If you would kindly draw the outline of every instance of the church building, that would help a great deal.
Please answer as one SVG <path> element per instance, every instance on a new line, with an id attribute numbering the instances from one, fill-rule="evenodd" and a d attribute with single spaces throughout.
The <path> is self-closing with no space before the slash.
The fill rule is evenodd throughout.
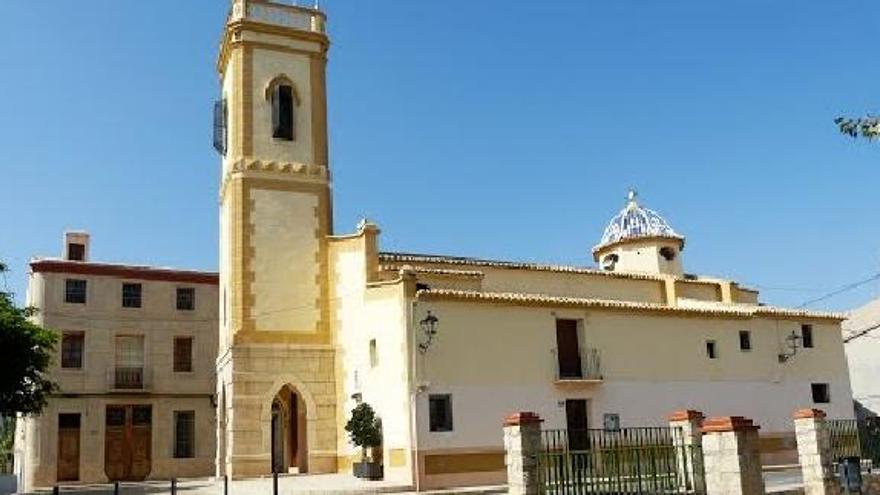
<path id="1" fill-rule="evenodd" d="M 86 346 L 84 367 L 99 366 L 93 374 L 61 370 L 65 378 L 46 415 L 24 421 L 17 449 L 36 485 L 56 482 L 56 457 L 82 481 L 180 476 L 217 474 L 239 478 L 277 473 L 348 473 L 361 454 L 349 441 L 344 427 L 355 405 L 369 403 L 382 421 L 382 443 L 378 454 L 386 479 L 420 489 L 505 482 L 502 419 L 513 411 L 535 411 L 549 428 L 609 428 L 665 425 L 668 412 L 693 408 L 710 415 L 743 415 L 761 425 L 763 462 L 771 465 L 795 462 L 792 411 L 815 406 L 833 418 L 853 418 L 853 402 L 841 333 L 842 315 L 762 305 L 758 292 L 734 281 L 685 272 L 685 237 L 632 192 L 613 217 L 593 248 L 583 247 L 586 267 L 382 251 L 378 224 L 363 220 L 351 234 L 333 232 L 331 168 L 328 140 L 326 69 L 330 45 L 323 11 L 266 0 L 232 0 L 217 59 L 220 88 L 214 116 L 214 145 L 221 157 L 219 274 L 162 269 L 91 266 L 73 261 L 32 263 L 35 281 L 65 273 L 33 287 L 39 301 L 60 300 L 70 273 L 92 272 L 125 319 L 129 332 L 105 321 L 99 334 L 78 305 L 63 323 Z M 119 307 L 118 297 L 143 278 L 160 283 L 153 293 L 158 317 L 216 322 L 210 339 L 200 326 L 160 326 L 165 334 L 146 338 L 152 347 L 140 348 L 142 339 L 111 339 L 139 331 L 138 312 Z M 141 456 L 120 468 L 104 452 L 110 426 L 132 429 L 141 423 Z M 58 430 L 102 453 L 94 458 L 61 458 Z M 197 355 L 191 382 L 169 366 L 178 357 L 174 338 L 185 338 L 179 359 L 210 349 L 212 358 Z M 197 290 L 198 319 L 171 303 L 181 288 Z M 100 351 L 90 357 L 92 342 Z"/>
<path id="2" fill-rule="evenodd" d="M 684 238 L 632 194 L 591 253 L 599 269 L 380 251 L 378 225 L 364 221 L 352 235 L 332 232 L 331 170 L 328 156 L 325 70 L 329 45 L 322 11 L 257 0 L 234 0 L 217 62 L 223 86 L 215 117 L 215 145 L 222 154 L 220 268 L 220 332 L 217 371 L 218 474 L 249 476 L 279 471 L 318 473 L 347 471 L 359 452 L 350 445 L 343 427 L 353 407 L 363 401 L 375 408 L 383 423 L 382 461 L 385 477 L 422 488 L 500 482 L 505 478 L 500 420 L 510 411 L 533 410 L 555 428 L 662 425 L 668 412 L 689 407 L 710 414 L 744 414 L 762 426 L 766 462 L 783 462 L 792 456 L 791 412 L 798 408 L 820 406 L 832 417 L 852 418 L 852 400 L 840 329 L 841 315 L 762 305 L 757 292 L 729 280 L 685 274 L 683 260 Z"/>

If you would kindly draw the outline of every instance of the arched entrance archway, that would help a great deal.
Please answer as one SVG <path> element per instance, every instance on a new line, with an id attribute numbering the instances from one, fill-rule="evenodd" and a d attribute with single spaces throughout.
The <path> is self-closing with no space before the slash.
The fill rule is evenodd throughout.
<path id="1" fill-rule="evenodd" d="M 273 472 L 286 473 L 308 473 L 308 452 L 307 407 L 302 395 L 292 386 L 286 383 L 277 393 L 271 402 L 270 431 L 270 437 L 271 467 Z"/>

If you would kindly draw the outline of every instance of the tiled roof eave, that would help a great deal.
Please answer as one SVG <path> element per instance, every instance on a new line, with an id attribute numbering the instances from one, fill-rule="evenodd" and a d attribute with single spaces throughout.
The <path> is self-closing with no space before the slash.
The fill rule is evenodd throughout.
<path id="1" fill-rule="evenodd" d="M 770 316 L 784 318 L 818 319 L 836 321 L 842 321 L 845 317 L 839 314 L 759 306 L 747 307 L 713 308 L 679 307 L 662 304 L 587 298 L 567 297 L 520 293 L 501 293 L 443 289 L 418 290 L 416 297 L 421 300 L 443 300 L 479 302 L 528 306 L 571 307 L 674 314 L 685 315 L 701 315 L 734 318 L 752 318 L 756 316 Z"/>
<path id="2" fill-rule="evenodd" d="M 684 249 L 685 241 L 684 237 L 677 235 L 643 235 L 641 236 L 633 236 L 624 238 L 611 242 L 597 245 L 592 248 L 592 252 L 594 255 L 600 252 L 614 247 L 631 243 L 635 243 L 654 240 L 663 241 L 675 241 L 679 242 L 682 250 Z"/>

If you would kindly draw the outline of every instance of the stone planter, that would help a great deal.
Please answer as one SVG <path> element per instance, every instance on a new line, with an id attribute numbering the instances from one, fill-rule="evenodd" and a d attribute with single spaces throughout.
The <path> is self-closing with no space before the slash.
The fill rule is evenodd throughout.
<path id="1" fill-rule="evenodd" d="M 381 463 L 370 461 L 366 461 L 364 462 L 357 462 L 353 463 L 353 475 L 358 478 L 372 480 L 381 480 L 383 477 L 383 471 Z"/>

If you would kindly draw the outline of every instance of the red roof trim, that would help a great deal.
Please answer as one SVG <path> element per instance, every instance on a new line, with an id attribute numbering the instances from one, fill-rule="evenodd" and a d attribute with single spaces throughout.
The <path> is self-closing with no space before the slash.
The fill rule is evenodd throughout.
<path id="1" fill-rule="evenodd" d="M 59 260 L 37 260 L 30 263 L 31 270 L 36 273 L 57 273 L 107 276 L 130 279 L 215 285 L 219 285 L 219 275 L 214 272 L 202 272 L 161 268 L 145 266 L 105 264 Z"/>

